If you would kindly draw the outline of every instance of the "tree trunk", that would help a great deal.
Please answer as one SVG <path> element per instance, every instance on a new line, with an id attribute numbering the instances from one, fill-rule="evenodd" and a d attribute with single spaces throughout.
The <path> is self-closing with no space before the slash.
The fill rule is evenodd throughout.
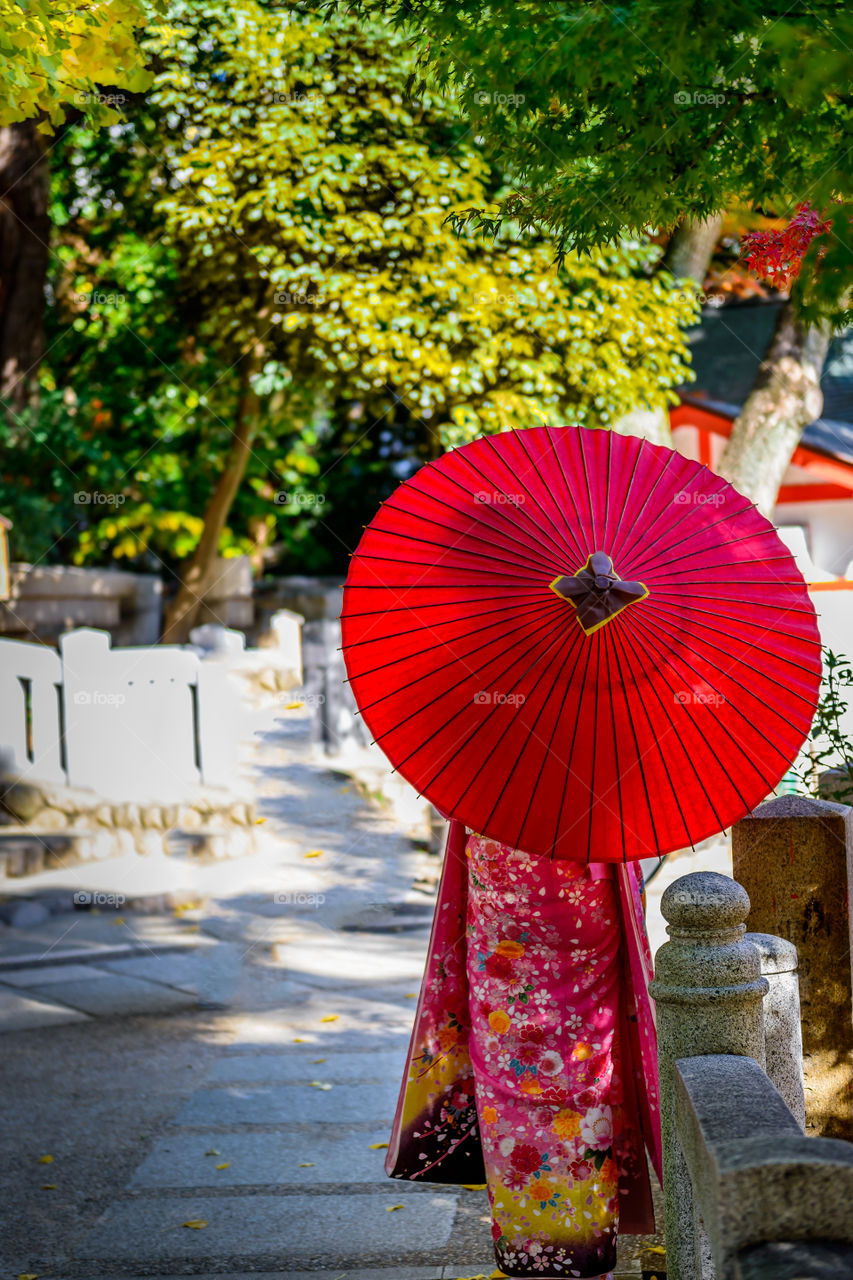
<path id="1" fill-rule="evenodd" d="M 818 418 L 824 405 L 820 380 L 831 334 L 827 327 L 805 327 L 799 319 L 790 300 L 780 310 L 770 347 L 758 373 L 755 384 L 734 425 L 717 470 L 742 493 L 754 501 L 765 515 L 771 515 L 786 468 L 806 426 Z"/>
<path id="2" fill-rule="evenodd" d="M 45 289 L 49 257 L 50 220 L 48 211 L 49 173 L 44 136 L 38 132 L 35 120 L 0 128 L 0 399 L 10 416 L 20 414 L 28 402 L 44 347 L 44 323 Z"/>
<path id="3" fill-rule="evenodd" d="M 698 291 L 702 287 L 724 217 L 720 214 L 701 222 L 682 221 L 674 231 L 660 263 L 660 269 L 668 271 L 677 278 L 691 280 Z M 611 428 L 621 434 L 639 436 L 672 449 L 672 439 L 667 409 L 662 408 L 657 410 L 635 409 L 624 415 Z"/>
<path id="4" fill-rule="evenodd" d="M 240 364 L 240 384 L 233 437 L 223 469 L 206 508 L 202 535 L 175 597 L 167 607 L 162 641 L 168 643 L 186 643 L 205 594 L 210 589 L 221 535 L 247 467 L 257 419 L 257 399 L 251 387 L 251 375 L 257 365 L 257 353 L 253 352 L 243 357 Z"/>
<path id="5" fill-rule="evenodd" d="M 711 259 L 723 223 L 723 214 L 720 213 L 700 222 L 684 220 L 677 226 L 671 237 L 661 262 L 661 267 L 680 279 L 691 279 L 698 291 L 702 289 Z"/>

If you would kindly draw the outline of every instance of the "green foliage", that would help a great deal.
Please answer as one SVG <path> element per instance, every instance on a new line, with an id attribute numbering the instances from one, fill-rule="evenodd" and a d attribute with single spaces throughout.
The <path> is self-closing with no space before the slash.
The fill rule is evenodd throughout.
<path id="1" fill-rule="evenodd" d="M 671 229 L 683 215 L 698 219 L 728 207 L 750 204 L 783 217 L 805 200 L 836 218 L 820 269 L 815 255 L 797 291 L 808 314 L 845 318 L 851 279 L 850 214 L 853 114 L 848 88 L 853 76 L 853 10 L 842 0 L 769 8 L 764 0 L 698 6 L 691 0 L 636 0 L 616 6 L 596 0 L 330 0 L 330 7 L 388 15 L 398 27 L 416 35 L 421 52 L 421 73 L 454 93 L 473 130 L 511 170 L 514 188 L 495 211 L 477 203 L 465 216 L 492 230 L 508 218 L 552 231 L 561 252 L 594 247 L 649 228 Z"/>
<path id="2" fill-rule="evenodd" d="M 226 463 L 239 401 L 238 361 L 250 350 L 257 403 L 248 473 L 234 503 L 220 552 L 274 543 L 285 568 L 312 571 L 342 569 L 368 512 L 424 460 L 477 434 L 544 422 L 607 427 L 630 408 L 666 406 L 690 373 L 682 330 L 695 316 L 693 296 L 653 269 L 656 250 L 634 240 L 555 263 L 546 238 L 508 224 L 489 242 L 468 228 L 455 235 L 447 216 L 496 198 L 504 178 L 484 158 L 457 109 L 429 90 L 414 104 L 404 90 L 417 65 L 406 38 L 342 15 L 324 23 L 315 5 L 278 7 L 240 0 L 226 6 L 181 0 L 144 43 L 158 74 L 151 92 L 129 119 L 105 133 L 75 128 L 56 146 L 52 212 L 57 229 L 41 404 L 27 423 L 1 428 L 54 515 L 52 525 L 18 527 L 18 493 L 0 477 L 0 507 L 29 541 L 27 554 L 49 554 L 56 527 L 77 559 L 173 569 L 194 547 L 208 495 Z M 109 505 L 73 501 L 76 490 L 115 496 Z M 61 440 L 69 468 L 59 472 L 51 452 Z"/>
<path id="3" fill-rule="evenodd" d="M 845 804 L 853 781 L 853 739 L 845 732 L 842 721 L 849 709 L 853 687 L 853 666 L 848 658 L 825 647 L 823 654 L 823 678 L 818 706 L 810 734 L 807 757 L 793 769 L 802 787 L 810 793 L 820 797 L 819 780 L 821 772 L 831 769 L 841 771 L 836 795 L 822 794 L 825 799 L 844 799 Z"/>
<path id="4" fill-rule="evenodd" d="M 0 127 L 42 116 L 38 128 L 48 135 L 65 120 L 69 105 L 75 107 L 93 126 L 117 121 L 129 93 L 144 90 L 150 83 L 135 37 L 136 30 L 152 19 L 158 6 L 150 0 L 91 0 L 87 3 L 60 4 L 53 0 L 0 0 Z"/>

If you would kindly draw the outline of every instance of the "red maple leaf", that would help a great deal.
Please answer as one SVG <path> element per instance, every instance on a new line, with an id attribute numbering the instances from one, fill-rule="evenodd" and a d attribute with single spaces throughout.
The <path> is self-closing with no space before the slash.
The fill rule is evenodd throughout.
<path id="1" fill-rule="evenodd" d="M 815 237 L 826 234 L 831 228 L 831 220 L 823 218 L 807 201 L 798 205 L 787 227 L 779 230 L 749 232 L 743 239 L 743 252 L 750 270 L 778 289 L 787 289 L 800 273 L 805 255 Z"/>

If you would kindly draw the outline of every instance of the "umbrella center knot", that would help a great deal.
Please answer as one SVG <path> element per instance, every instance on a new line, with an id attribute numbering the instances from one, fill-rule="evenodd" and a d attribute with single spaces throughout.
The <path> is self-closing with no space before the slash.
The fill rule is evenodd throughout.
<path id="1" fill-rule="evenodd" d="M 548 585 L 558 596 L 574 607 L 578 621 L 585 634 L 589 635 L 603 627 L 626 608 L 649 596 L 649 590 L 642 582 L 621 580 L 614 567 L 610 555 L 602 551 L 595 551 L 588 558 L 585 565 L 573 576 L 558 576 Z"/>

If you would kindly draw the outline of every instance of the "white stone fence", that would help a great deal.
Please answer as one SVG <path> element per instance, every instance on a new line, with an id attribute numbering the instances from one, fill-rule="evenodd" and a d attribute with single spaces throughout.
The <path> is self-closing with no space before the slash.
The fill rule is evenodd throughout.
<path id="1" fill-rule="evenodd" d="M 191 649 L 174 646 L 111 648 L 108 633 L 85 628 L 66 633 L 59 640 L 59 651 L 33 643 L 0 638 L 0 762 L 5 775 L 92 789 L 104 797 L 120 799 L 182 799 L 196 785 L 231 787 L 236 777 L 240 716 L 239 702 L 226 674 L 217 664 L 204 662 Z"/>
<path id="2" fill-rule="evenodd" d="M 779 938 L 744 933 L 751 903 L 744 889 L 730 878 L 708 871 L 683 876 L 666 889 L 661 905 L 671 939 L 655 955 L 656 976 L 650 990 L 657 1008 L 666 1227 L 667 1280 L 780 1280 L 784 1277 L 853 1277 L 853 1144 L 839 1139 L 805 1137 L 800 1013 L 794 947 Z"/>

